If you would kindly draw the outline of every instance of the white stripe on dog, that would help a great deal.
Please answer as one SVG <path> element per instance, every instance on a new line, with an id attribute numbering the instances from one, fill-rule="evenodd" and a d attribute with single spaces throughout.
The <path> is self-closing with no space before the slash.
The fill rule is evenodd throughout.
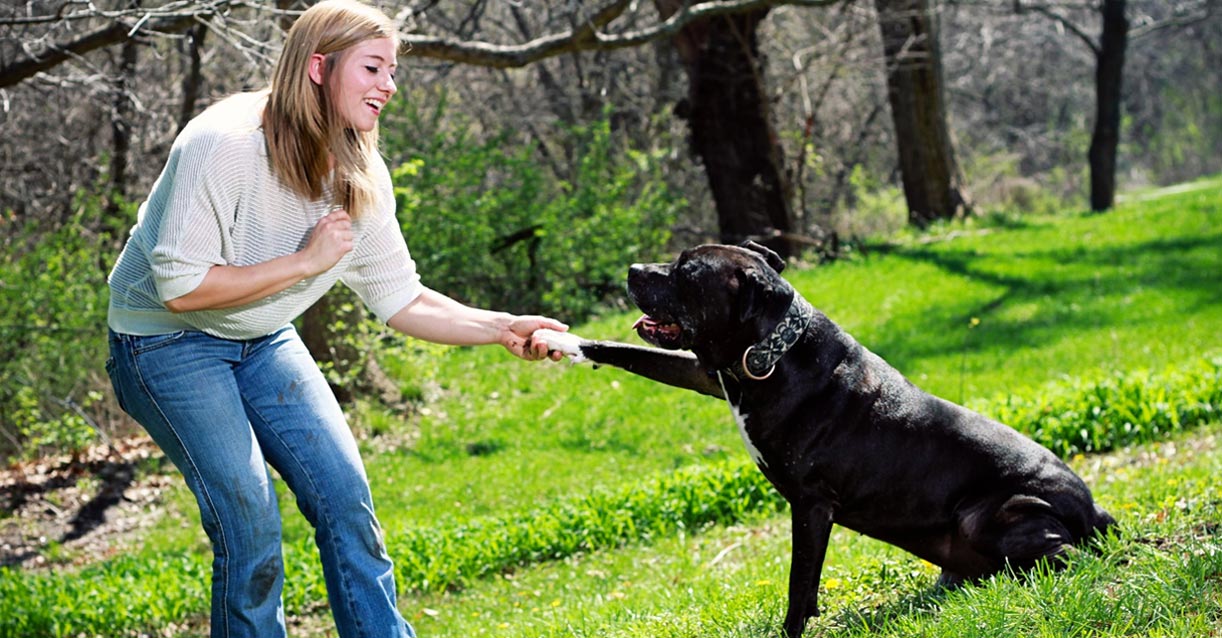
<path id="1" fill-rule="evenodd" d="M 749 415 L 742 413 L 738 405 L 733 403 L 728 400 L 728 394 L 720 370 L 718 373 L 718 379 L 723 391 L 723 395 L 727 396 L 727 400 L 741 437 L 750 456 L 758 467 L 767 467 L 767 464 L 758 448 L 752 442 L 747 430 L 747 420 Z"/>

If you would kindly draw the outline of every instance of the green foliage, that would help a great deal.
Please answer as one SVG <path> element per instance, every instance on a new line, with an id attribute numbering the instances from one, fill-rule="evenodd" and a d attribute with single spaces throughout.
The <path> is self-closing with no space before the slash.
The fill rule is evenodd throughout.
<path id="1" fill-rule="evenodd" d="M 1145 371 L 1119 372 L 1099 380 L 1088 382 L 1073 380 L 1057 386 L 1043 394 L 1032 397 L 1009 395 L 979 408 L 984 412 L 1019 429 L 1062 457 L 1110 450 L 1129 445 L 1153 441 L 1218 418 L 1222 415 L 1222 359 L 1193 362 L 1181 369 L 1158 376 Z"/>
<path id="2" fill-rule="evenodd" d="M 15 454 L 30 456 L 47 450 L 74 451 L 95 440 L 96 433 L 91 413 L 104 396 L 98 392 L 105 382 L 107 285 L 106 276 L 115 255 L 106 237 L 95 231 L 123 221 L 102 219 L 106 203 L 99 197 L 82 196 L 67 222 L 49 232 L 33 223 L 16 234 L 16 243 L 26 247 L 19 250 L 6 250 L 0 257 L 0 435 L 0 459 Z M 134 219 L 134 207 L 122 207 L 121 217 Z"/>
<path id="3" fill-rule="evenodd" d="M 678 530 L 698 530 L 706 526 L 734 524 L 759 511 L 779 512 L 786 504 L 754 468 L 738 463 L 711 463 L 661 475 L 615 491 L 598 490 L 581 498 L 560 500 L 521 514 L 483 519 L 451 527 L 417 528 L 389 539 L 389 550 L 395 559 L 400 585 L 412 590 L 439 591 L 467 585 L 471 580 L 535 563 L 673 534 Z"/>
<path id="4" fill-rule="evenodd" d="M 845 210 L 837 211 L 832 217 L 832 224 L 837 232 L 846 238 L 857 239 L 884 236 L 903 228 L 907 225 L 907 208 L 902 190 L 894 185 L 884 183 L 869 174 L 863 166 L 858 165 L 853 168 L 849 178 L 851 188 Z"/>
<path id="5" fill-rule="evenodd" d="M 1075 188 L 1063 171 L 1052 171 L 1039 180 L 1024 176 L 1019 165 L 1020 158 L 1011 153 L 996 153 L 969 157 L 964 161 L 964 169 L 976 214 L 987 218 L 998 219 L 1014 219 L 1022 215 L 1049 215 L 1070 208 L 1070 202 L 1058 195 L 1058 191 Z"/>
<path id="6" fill-rule="evenodd" d="M 142 628 L 165 627 L 199 609 L 208 592 L 208 562 L 195 555 L 165 556 L 156 558 L 123 556 L 85 568 L 78 572 L 49 572 L 34 578 L 23 578 L 20 571 L 0 566 L 0 636 L 19 638 L 31 637 L 64 638 L 80 636 L 112 636 L 135 633 Z"/>
<path id="7" fill-rule="evenodd" d="M 1222 96 L 1215 90 L 1202 91 L 1173 84 L 1165 89 L 1159 100 L 1160 108 L 1139 126 L 1131 126 L 1131 117 L 1127 118 L 1122 128 L 1125 135 L 1120 152 L 1121 162 L 1128 157 L 1140 157 L 1140 161 L 1131 161 L 1149 169 L 1149 175 L 1142 175 L 1157 184 L 1175 183 L 1191 177 L 1217 171 L 1221 165 L 1215 142 L 1222 134 Z"/>
<path id="8" fill-rule="evenodd" d="M 663 186 L 657 156 L 615 148 L 607 118 L 596 124 L 571 130 L 571 146 L 576 149 L 569 179 L 557 182 L 544 170 L 532 148 L 511 145 L 508 132 L 479 143 L 464 129 L 437 139 L 392 171 L 403 230 L 426 285 L 472 304 L 510 311 L 551 314 L 573 322 L 586 317 L 621 291 L 626 264 L 661 255 L 683 200 Z"/>

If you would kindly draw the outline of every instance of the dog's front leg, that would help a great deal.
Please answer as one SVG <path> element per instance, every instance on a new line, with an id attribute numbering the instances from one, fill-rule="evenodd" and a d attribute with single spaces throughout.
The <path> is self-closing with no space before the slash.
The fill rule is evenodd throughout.
<path id="1" fill-rule="evenodd" d="M 691 352 L 678 352 L 607 341 L 585 341 L 580 344 L 580 351 L 587 358 L 595 363 L 613 366 L 658 382 L 719 398 L 725 398 L 721 386 L 707 368 L 703 367 Z"/>
<path id="2" fill-rule="evenodd" d="M 832 511 L 826 503 L 799 502 L 791 503 L 792 525 L 792 550 L 789 589 L 788 609 L 783 628 L 787 638 L 800 638 L 808 619 L 818 615 L 818 588 L 832 525 Z"/>

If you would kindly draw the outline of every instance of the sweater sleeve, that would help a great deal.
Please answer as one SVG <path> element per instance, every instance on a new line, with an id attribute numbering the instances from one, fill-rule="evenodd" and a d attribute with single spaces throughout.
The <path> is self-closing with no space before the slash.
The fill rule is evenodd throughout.
<path id="1" fill-rule="evenodd" d="M 159 296 L 163 302 L 183 296 L 198 287 L 212 266 L 230 264 L 234 255 L 230 236 L 241 194 L 250 171 L 245 169 L 255 150 L 242 143 L 243 137 L 205 130 L 181 137 L 171 152 L 171 158 L 155 189 L 154 200 L 159 204 L 162 217 L 156 244 L 150 254 L 150 264 Z"/>

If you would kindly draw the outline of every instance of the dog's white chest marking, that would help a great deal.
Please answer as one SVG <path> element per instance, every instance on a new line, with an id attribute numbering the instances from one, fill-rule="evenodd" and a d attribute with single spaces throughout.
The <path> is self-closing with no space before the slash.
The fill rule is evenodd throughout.
<path id="1" fill-rule="evenodd" d="M 747 420 L 749 415 L 742 412 L 740 406 L 726 399 L 737 426 L 741 437 L 750 456 L 757 466 L 762 468 L 767 466 L 767 464 L 758 448 L 753 443 L 747 429 Z M 723 395 L 728 396 L 724 381 L 720 372 L 718 372 L 718 379 L 723 391 Z"/>

